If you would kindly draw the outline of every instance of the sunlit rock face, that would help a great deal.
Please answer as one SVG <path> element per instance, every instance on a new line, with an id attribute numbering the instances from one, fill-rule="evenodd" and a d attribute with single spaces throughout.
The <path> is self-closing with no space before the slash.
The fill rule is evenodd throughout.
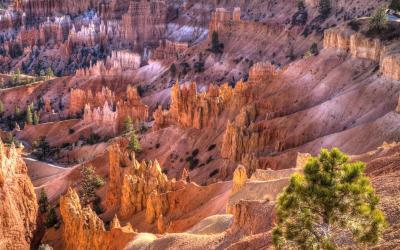
<path id="1" fill-rule="evenodd" d="M 133 156 L 129 157 L 125 151 L 115 144 L 108 151 L 108 160 L 110 176 L 108 186 L 105 203 L 107 208 L 114 208 L 121 219 L 127 219 L 139 212 L 146 211 L 146 222 L 151 224 L 161 217 L 168 211 L 169 207 L 167 200 L 161 198 L 161 194 L 181 188 L 184 183 L 180 181 L 170 180 L 162 173 L 160 165 L 157 161 L 143 162 L 138 162 Z M 133 157 L 133 161 L 128 159 Z"/>
<path id="2" fill-rule="evenodd" d="M 75 190 L 70 189 L 60 200 L 60 211 L 63 221 L 63 238 L 65 246 L 65 249 L 102 249 L 106 246 L 110 249 L 123 249 L 128 242 L 133 239 L 136 234 L 133 230 L 130 224 L 122 228 L 117 217 L 114 218 L 112 222 L 109 230 L 106 230 L 103 222 L 90 207 L 83 207 L 81 206 L 79 197 Z"/>
<path id="3" fill-rule="evenodd" d="M 5 249 L 30 249 L 30 245 L 36 229 L 36 224 L 38 209 L 35 192 L 32 184 L 27 174 L 27 168 L 19 153 L 13 144 L 9 148 L 0 141 L 0 216 L 0 248 Z"/>

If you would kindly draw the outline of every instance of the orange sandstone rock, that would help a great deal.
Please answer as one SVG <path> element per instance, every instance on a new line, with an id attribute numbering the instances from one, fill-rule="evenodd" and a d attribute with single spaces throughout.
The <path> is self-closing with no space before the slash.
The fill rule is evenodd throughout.
<path id="1" fill-rule="evenodd" d="M 27 169 L 25 164 L 14 145 L 8 148 L 0 141 L 0 216 L 0 249 L 7 249 L 15 250 L 26 249 L 30 249 L 30 245 L 36 226 L 38 207 L 36 197 L 33 186 L 27 174 Z"/>
<path id="2" fill-rule="evenodd" d="M 116 217 L 113 220 L 109 231 L 105 230 L 104 224 L 91 208 L 87 207 L 82 207 L 77 193 L 73 190 L 69 189 L 67 194 L 60 199 L 60 210 L 63 221 L 63 237 L 65 244 L 65 249 L 104 249 L 105 246 L 108 249 L 123 249 L 128 242 L 134 238 L 136 234 L 130 225 L 121 228 L 119 221 Z"/>

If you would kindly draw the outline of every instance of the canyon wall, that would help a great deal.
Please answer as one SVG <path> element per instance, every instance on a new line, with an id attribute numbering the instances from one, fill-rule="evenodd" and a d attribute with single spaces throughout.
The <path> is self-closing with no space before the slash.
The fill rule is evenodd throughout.
<path id="1" fill-rule="evenodd" d="M 122 17 L 122 25 L 124 40 L 132 46 L 139 49 L 149 46 L 147 45 L 153 46 L 158 44 L 159 40 L 163 38 L 166 30 L 167 7 L 165 1 L 159 0 L 148 1 L 146 0 L 142 0 L 138 1 L 131 1 L 127 12 Z"/>
<path id="2" fill-rule="evenodd" d="M 85 0 L 67 1 L 61 0 L 15 0 L 15 7 L 25 12 L 28 18 L 38 18 L 43 17 L 52 16 L 56 14 L 66 14 L 75 15 L 83 12 L 91 8 L 97 7 L 102 0 L 89 0 L 91 1 Z"/>
<path id="3" fill-rule="evenodd" d="M 90 249 L 97 250 L 104 249 L 107 245 L 107 249 L 123 249 L 129 241 L 131 241 L 136 235 L 130 224 L 123 227 L 122 228 L 117 217 L 114 217 L 109 230 L 106 230 L 103 222 L 90 207 L 82 207 L 79 197 L 75 190 L 69 189 L 66 195 L 62 196 L 60 200 L 60 211 L 63 222 L 63 238 L 66 250 L 80 249 Z"/>
<path id="4" fill-rule="evenodd" d="M 234 39 L 232 35 L 242 32 L 240 37 L 247 36 L 254 38 L 255 36 L 254 34 L 262 33 L 268 36 L 273 36 L 278 37 L 285 30 L 287 34 L 296 35 L 297 30 L 286 30 L 285 25 L 281 23 L 260 22 L 254 21 L 245 20 L 241 20 L 241 10 L 238 6 L 232 10 L 234 11 L 229 11 L 224 8 L 218 8 L 212 13 L 211 18 L 209 25 L 209 39 L 211 39 L 213 33 L 217 32 L 220 40 L 224 42 L 229 39 Z"/>
<path id="5" fill-rule="evenodd" d="M 182 42 L 176 42 L 164 39 L 159 41 L 159 45 L 152 53 L 151 57 L 155 60 L 172 60 L 170 61 L 176 60 L 188 49 L 189 45 L 188 43 Z"/>
<path id="6" fill-rule="evenodd" d="M 27 168 L 19 153 L 13 144 L 9 148 L 0 141 L 0 212 L 1 216 L 0 229 L 0 248 L 13 250 L 30 249 L 30 244 L 36 229 L 36 225 L 38 209 L 36 197 L 33 186 L 27 174 Z"/>
<path id="7" fill-rule="evenodd" d="M 394 80 L 400 80 L 400 54 L 396 51 L 396 47 L 398 47 L 399 43 L 398 41 L 390 42 L 384 42 L 377 38 L 369 38 L 359 32 L 352 31 L 347 27 L 337 27 L 324 31 L 324 48 L 327 49 L 331 48 L 345 50 L 349 52 L 353 57 L 372 60 L 378 62 L 380 71 L 384 76 Z"/>

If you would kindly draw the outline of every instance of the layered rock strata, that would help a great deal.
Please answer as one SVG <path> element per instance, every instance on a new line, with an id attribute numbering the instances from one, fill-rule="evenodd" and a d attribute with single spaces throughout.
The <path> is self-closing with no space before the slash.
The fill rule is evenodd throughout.
<path id="1" fill-rule="evenodd" d="M 399 59 L 400 55 L 395 48 L 399 46 L 399 41 L 383 41 L 379 38 L 370 38 L 360 32 L 356 32 L 347 27 L 340 26 L 325 31 L 324 36 L 324 48 L 328 49 L 331 48 L 346 50 L 354 57 L 376 61 L 379 65 L 380 72 L 387 77 L 394 80 L 400 80 L 400 63 Z"/>

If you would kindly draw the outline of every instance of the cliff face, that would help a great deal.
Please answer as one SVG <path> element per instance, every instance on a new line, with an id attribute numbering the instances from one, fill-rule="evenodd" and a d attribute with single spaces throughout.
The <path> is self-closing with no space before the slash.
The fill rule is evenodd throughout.
<path id="1" fill-rule="evenodd" d="M 161 38 L 163 38 L 166 28 L 167 6 L 165 2 L 161 0 L 151 1 L 142 0 L 138 1 L 131 1 L 127 13 L 122 16 L 122 20 L 123 34 L 125 40 L 129 43 L 138 48 L 143 48 L 144 45 L 153 45 L 158 43 Z M 132 29 L 133 26 L 136 29 Z"/>
<path id="2" fill-rule="evenodd" d="M 394 49 L 400 44 L 396 41 L 384 42 L 378 38 L 369 38 L 362 34 L 362 32 L 356 32 L 351 30 L 347 27 L 340 26 L 325 31 L 324 36 L 324 48 L 329 48 L 342 49 L 348 51 L 353 57 L 372 60 L 379 63 L 381 73 L 388 78 L 395 80 L 400 80 L 400 65 L 399 60 L 400 54 Z"/>
<path id="3" fill-rule="evenodd" d="M 27 168 L 13 144 L 9 149 L 0 140 L 0 212 L 1 216 L 0 229 L 0 248 L 5 249 L 30 249 L 30 243 L 33 237 L 33 234 L 36 228 L 36 223 L 38 208 L 36 197 L 33 186 L 27 174 Z"/>
<path id="4" fill-rule="evenodd" d="M 68 193 L 60 199 L 60 210 L 63 221 L 63 237 L 65 245 L 65 249 L 104 249 L 105 245 L 109 249 L 123 249 L 128 242 L 133 239 L 136 234 L 133 230 L 129 223 L 126 227 L 121 227 L 118 218 L 115 217 L 110 226 L 110 230 L 105 230 L 104 224 L 91 208 L 87 207 L 82 208 L 78 195 L 75 190 L 69 189 Z"/>
<path id="5" fill-rule="evenodd" d="M 273 228 L 275 224 L 275 206 L 274 202 L 262 201 L 241 200 L 236 204 L 234 205 L 231 211 L 234 217 L 230 230 L 231 233 L 236 233 L 239 231 L 247 235 L 252 235 L 264 232 L 267 232 Z"/>
<path id="6" fill-rule="evenodd" d="M 80 13 L 89 9 L 97 6 L 100 2 L 99 0 L 91 1 L 82 0 L 74 1 L 52 0 L 15 0 L 17 9 L 20 9 L 27 13 L 27 16 L 31 18 L 45 17 L 54 15 L 55 13 L 70 14 L 72 15 Z"/>

